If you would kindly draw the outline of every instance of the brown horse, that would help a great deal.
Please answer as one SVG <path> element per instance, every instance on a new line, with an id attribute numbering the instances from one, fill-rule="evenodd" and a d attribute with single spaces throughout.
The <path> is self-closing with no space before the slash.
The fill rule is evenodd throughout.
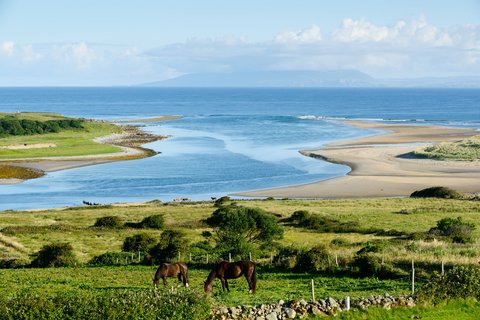
<path id="1" fill-rule="evenodd" d="M 165 288 L 167 284 L 166 277 L 173 277 L 177 276 L 179 281 L 183 280 L 183 284 L 188 288 L 189 287 L 188 280 L 188 269 L 186 263 L 177 262 L 179 263 L 171 263 L 173 264 L 165 263 L 161 263 L 156 272 L 153 280 L 155 288 L 157 288 L 159 283 L 159 279 L 162 278 Z"/>
<path id="2" fill-rule="evenodd" d="M 207 278 L 204 285 L 204 290 L 207 294 L 212 292 L 212 285 L 216 278 L 220 278 L 222 285 L 222 289 L 229 291 L 229 288 L 227 279 L 234 279 L 238 278 L 243 275 L 244 275 L 248 283 L 251 294 L 256 292 L 256 267 L 254 263 L 250 261 L 246 260 L 240 260 L 242 261 L 232 262 L 232 263 L 225 261 L 220 262 L 210 273 Z"/>

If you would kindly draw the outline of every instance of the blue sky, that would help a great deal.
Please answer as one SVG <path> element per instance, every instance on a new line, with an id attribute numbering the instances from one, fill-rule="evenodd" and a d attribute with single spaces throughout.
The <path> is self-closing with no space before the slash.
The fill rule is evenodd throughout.
<path id="1" fill-rule="evenodd" d="M 125 85 L 153 81 L 196 72 L 226 72 L 251 69 L 292 70 L 356 69 L 381 78 L 474 75 L 480 75 L 480 1 L 404 0 L 393 1 L 353 0 L 322 1 L 318 0 L 287 1 L 277 0 L 208 1 L 178 0 L 174 1 L 68 0 L 0 0 L 0 85 Z"/>

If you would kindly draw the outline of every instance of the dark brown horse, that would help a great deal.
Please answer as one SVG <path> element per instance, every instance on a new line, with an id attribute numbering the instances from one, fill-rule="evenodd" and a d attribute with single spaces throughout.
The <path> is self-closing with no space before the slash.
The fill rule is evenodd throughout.
<path id="1" fill-rule="evenodd" d="M 177 262 L 179 263 L 171 263 L 173 264 L 165 263 L 161 263 L 156 272 L 153 280 L 155 288 L 157 288 L 159 283 L 159 279 L 162 278 L 165 288 L 167 285 L 166 277 L 178 277 L 178 282 L 183 280 L 183 284 L 187 287 L 189 287 L 188 280 L 188 269 L 186 263 Z"/>
<path id="2" fill-rule="evenodd" d="M 254 263 L 250 261 L 246 260 L 240 260 L 242 261 L 232 262 L 232 263 L 225 261 L 220 262 L 210 273 L 207 278 L 204 285 L 204 290 L 207 294 L 212 292 L 212 285 L 216 278 L 220 278 L 222 285 L 222 289 L 229 291 L 229 288 L 227 279 L 235 279 L 240 277 L 244 275 L 248 283 L 251 294 L 256 292 L 256 267 Z"/>

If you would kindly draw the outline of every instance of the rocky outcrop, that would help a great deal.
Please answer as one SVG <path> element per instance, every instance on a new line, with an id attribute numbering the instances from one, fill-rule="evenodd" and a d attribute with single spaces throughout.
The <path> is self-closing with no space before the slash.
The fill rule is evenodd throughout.
<path id="1" fill-rule="evenodd" d="M 345 301 L 340 301 L 330 297 L 328 298 L 319 300 L 315 302 L 308 302 L 304 300 L 294 300 L 286 302 L 282 300 L 274 304 L 265 304 L 254 306 L 220 307 L 213 311 L 213 319 L 219 319 L 223 320 L 238 319 L 273 320 L 278 320 L 304 318 L 308 315 L 324 316 L 331 315 L 335 315 L 346 310 Z M 351 309 L 359 309 L 363 310 L 371 306 L 381 307 L 388 309 L 401 306 L 412 307 L 416 305 L 416 301 L 415 297 L 409 296 L 398 296 L 396 297 L 386 294 L 372 297 L 351 299 L 350 304 Z"/>

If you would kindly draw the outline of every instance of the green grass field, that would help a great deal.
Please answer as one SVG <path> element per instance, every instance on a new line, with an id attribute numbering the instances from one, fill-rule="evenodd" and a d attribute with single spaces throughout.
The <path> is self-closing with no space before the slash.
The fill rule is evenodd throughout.
<path id="1" fill-rule="evenodd" d="M 138 222 L 147 216 L 155 214 L 165 214 L 167 227 L 185 231 L 192 243 L 203 240 L 201 232 L 208 229 L 201 221 L 209 216 L 216 209 L 211 202 L 187 204 L 151 204 L 100 208 L 84 207 L 65 209 L 38 211 L 3 211 L 0 226 L 3 236 L 24 247 L 26 253 L 33 253 L 51 241 L 67 241 L 72 243 L 81 262 L 86 262 L 94 256 L 107 251 L 119 250 L 125 237 L 138 233 L 136 229 L 128 228 L 111 230 L 107 229 L 101 230 L 92 227 L 98 217 L 117 215 L 126 222 Z M 355 221 L 362 227 L 369 227 L 407 232 L 427 231 L 443 218 L 460 216 L 467 222 L 477 223 L 480 210 L 480 201 L 431 199 L 365 199 L 363 200 L 304 200 L 238 201 L 239 205 L 258 207 L 285 217 L 300 209 L 308 210 L 312 213 L 329 216 L 343 222 Z M 406 247 L 407 243 L 401 243 L 394 249 L 383 253 L 386 260 L 412 260 L 430 262 L 438 262 L 440 256 L 446 263 L 476 263 L 480 253 L 479 241 L 472 244 L 455 244 L 438 241 L 431 242 L 415 241 L 415 246 Z M 371 234 L 349 233 L 322 233 L 295 227 L 285 226 L 285 235 L 282 244 L 309 247 L 318 244 L 329 245 L 332 254 L 347 258 L 362 247 L 369 240 L 377 240 L 393 238 Z M 28 259 L 27 255 L 7 246 L 2 248 L 0 241 L 0 254 Z M 330 241 L 340 238 L 345 239 L 349 246 L 331 246 Z M 160 231 L 143 230 L 155 236 L 160 236 Z M 474 233 L 474 238 L 479 238 L 480 230 L 478 226 Z"/>
<path id="2" fill-rule="evenodd" d="M 206 218 L 216 209 L 211 202 L 187 203 L 165 203 L 155 202 L 145 204 L 74 208 L 31 211 L 5 211 L 0 213 L 0 259 L 16 258 L 28 263 L 32 254 L 48 243 L 59 241 L 71 243 L 80 262 L 77 268 L 35 269 L 0 269 L 0 293 L 11 294 L 25 290 L 41 293 L 52 294 L 70 290 L 85 290 L 90 292 L 129 289 L 137 290 L 151 288 L 155 266 L 123 265 L 107 267 L 92 267 L 85 264 L 93 257 L 108 251 L 120 251 L 124 238 L 139 233 L 148 233 L 160 239 L 161 231 L 148 229 L 140 230 L 131 228 L 107 229 L 92 227 L 97 218 L 114 215 L 119 217 L 125 222 L 138 222 L 150 215 L 161 214 L 165 216 L 166 227 L 185 231 L 191 244 L 203 240 L 202 232 L 210 229 L 200 221 Z M 391 241 L 394 237 L 355 233 L 322 233 L 284 224 L 285 234 L 282 244 L 309 248 L 318 244 L 326 245 L 333 262 L 336 255 L 341 268 L 368 242 L 389 241 L 385 251 L 375 253 L 389 263 L 408 265 L 412 259 L 419 265 L 434 265 L 440 271 L 439 261 L 444 260 L 448 267 L 457 264 L 477 264 L 480 256 L 479 243 L 478 216 L 480 212 L 480 202 L 469 200 L 423 199 L 393 199 L 329 200 L 247 200 L 237 201 L 238 205 L 261 208 L 286 218 L 297 210 L 307 210 L 312 213 L 327 216 L 343 222 L 354 221 L 364 228 L 370 227 L 407 232 L 428 231 L 441 218 L 458 216 L 477 225 L 474 235 L 476 241 L 471 244 L 454 244 L 438 240 L 432 241 L 417 241 L 411 240 Z M 342 298 L 346 296 L 359 297 L 382 294 L 407 294 L 411 288 L 407 277 L 389 280 L 322 274 L 312 274 L 280 269 L 270 266 L 268 257 L 256 257 L 252 258 L 262 264 L 258 270 L 258 291 L 256 295 L 248 294 L 246 281 L 242 278 L 230 281 L 231 290 L 229 294 L 221 292 L 220 283 L 216 281 L 211 302 L 215 305 L 235 305 L 269 303 L 289 299 L 310 299 L 310 281 L 314 278 L 317 298 L 333 297 Z M 411 309 L 400 309 L 394 312 L 375 309 L 366 313 L 358 312 L 342 315 L 346 319 L 403 319 L 408 315 L 418 315 L 425 319 L 447 319 L 441 315 L 451 315 L 455 307 L 450 304 L 437 308 L 427 307 Z M 200 267 L 191 267 L 190 280 L 192 289 L 201 291 L 209 270 Z M 479 307 L 468 302 L 455 302 L 463 305 L 464 320 Z M 332 245 L 332 240 L 342 238 L 343 245 Z M 188 260 L 189 251 L 182 254 L 182 260 Z M 205 260 L 204 256 L 194 257 L 193 261 Z M 172 278 L 169 283 L 173 285 L 177 282 Z M 419 278 L 419 287 L 423 284 Z"/>
<path id="3" fill-rule="evenodd" d="M 115 133 L 121 133 L 121 128 L 112 124 L 86 121 L 83 123 L 84 129 L 70 129 L 55 133 L 15 136 L 11 136 L 0 139 L 0 146 L 5 146 L 25 144 L 33 144 L 48 143 L 55 144 L 55 147 L 24 149 L 18 149 L 14 150 L 8 149 L 0 149 L 0 159 L 8 159 L 31 158 L 59 156 L 101 155 L 121 151 L 119 147 L 94 142 L 93 139 Z M 67 118 L 57 114 L 45 113 L 15 113 L 14 115 L 21 119 L 27 119 L 41 121 L 60 119 Z M 0 114 L 1 116 L 6 114 Z"/>

